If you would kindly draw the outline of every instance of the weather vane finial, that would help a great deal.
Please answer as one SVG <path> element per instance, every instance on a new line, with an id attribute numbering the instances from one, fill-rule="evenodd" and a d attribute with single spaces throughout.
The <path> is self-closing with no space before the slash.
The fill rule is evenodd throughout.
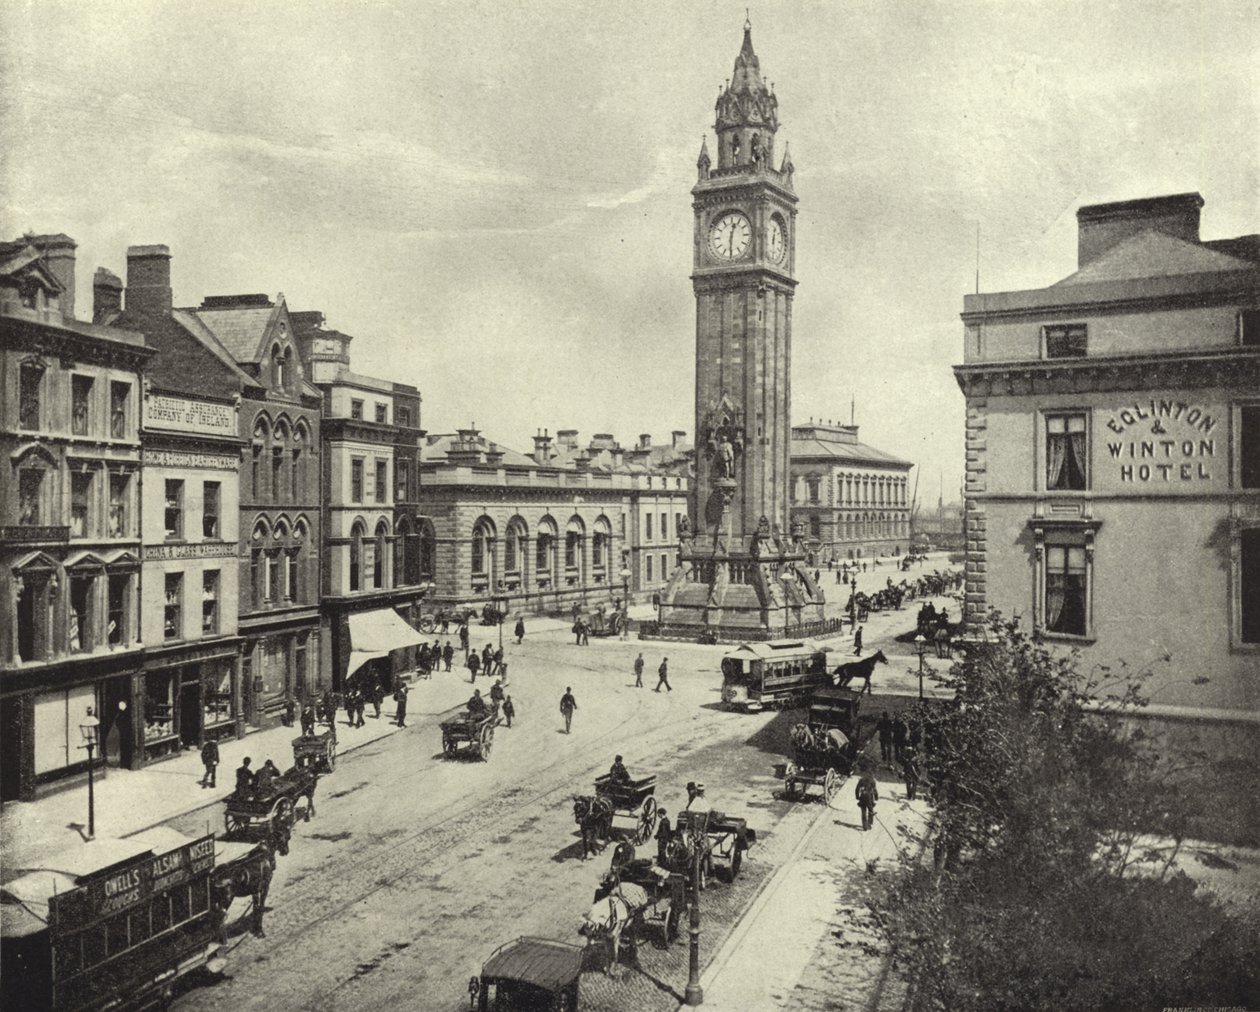
<path id="1" fill-rule="evenodd" d="M 751 31 L 751 23 L 749 13 L 749 8 L 746 8 L 746 18 L 744 27 L 746 31 Z"/>

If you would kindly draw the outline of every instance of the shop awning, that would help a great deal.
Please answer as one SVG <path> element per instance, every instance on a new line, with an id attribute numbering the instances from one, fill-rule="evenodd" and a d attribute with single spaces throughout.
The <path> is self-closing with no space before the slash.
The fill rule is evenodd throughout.
<path id="1" fill-rule="evenodd" d="M 351 646 L 351 652 L 346 671 L 348 677 L 370 660 L 387 656 L 392 650 L 419 645 L 428 640 L 390 609 L 381 609 L 374 611 L 350 614 L 348 618 Z"/>

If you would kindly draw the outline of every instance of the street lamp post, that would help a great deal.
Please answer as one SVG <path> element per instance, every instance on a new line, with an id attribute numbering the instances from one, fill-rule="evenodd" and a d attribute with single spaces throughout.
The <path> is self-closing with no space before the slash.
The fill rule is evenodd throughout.
<path id="1" fill-rule="evenodd" d="M 95 833 L 94 802 L 94 752 L 98 743 L 99 727 L 99 721 L 90 706 L 85 716 L 79 725 L 84 742 L 81 747 L 87 749 L 88 756 L 88 839 L 94 839 Z"/>
<path id="2" fill-rule="evenodd" d="M 918 673 L 919 685 L 919 700 L 923 702 L 924 696 L 923 682 L 924 672 L 924 659 L 927 642 L 925 637 L 920 633 L 915 636 L 914 641 L 919 663 Z"/>
<path id="3" fill-rule="evenodd" d="M 857 609 L 856 599 L 857 587 L 856 575 L 855 574 L 850 583 L 851 595 L 850 604 L 851 620 L 852 626 L 856 627 L 857 621 L 856 617 Z"/>
<path id="4" fill-rule="evenodd" d="M 628 637 L 629 614 L 629 583 L 631 575 L 631 571 L 625 563 L 623 558 L 623 566 L 620 573 L 623 583 L 623 605 L 622 628 L 622 638 L 624 639 Z"/>
<path id="5" fill-rule="evenodd" d="M 692 845 L 691 887 L 691 900 L 689 926 L 690 941 L 689 964 L 689 979 L 685 990 L 684 1001 L 687 1006 L 696 1006 L 703 1004 L 704 994 L 700 981 L 699 950 L 700 924 L 699 897 L 700 885 L 701 847 Z"/>

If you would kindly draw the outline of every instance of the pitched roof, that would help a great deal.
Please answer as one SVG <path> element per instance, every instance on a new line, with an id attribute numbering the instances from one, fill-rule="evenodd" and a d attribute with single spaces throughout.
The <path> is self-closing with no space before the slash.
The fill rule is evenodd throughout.
<path id="1" fill-rule="evenodd" d="M 199 308 L 186 311 L 195 315 L 230 353 L 237 362 L 252 363 L 259 362 L 263 358 L 264 340 L 279 310 L 277 306 L 255 308 Z"/>
<path id="2" fill-rule="evenodd" d="M 157 388 L 169 392 L 225 398 L 240 394 L 243 386 L 254 382 L 233 363 L 226 361 L 205 345 L 174 314 L 147 316 L 128 311 L 112 320 L 111 326 L 133 327 L 144 332 L 146 344 L 157 352 L 146 365 L 146 374 Z"/>
<path id="3" fill-rule="evenodd" d="M 1186 241 L 1155 229 L 1147 229 L 1122 241 L 1074 273 L 1051 287 L 1086 284 L 1096 282 L 1144 279 L 1153 277 L 1216 273 L 1254 268 L 1253 262 L 1220 252 L 1203 244 Z"/>
<path id="4" fill-rule="evenodd" d="M 795 438 L 791 442 L 791 457 L 811 459 L 826 458 L 858 464 L 883 465 L 910 468 L 914 464 L 860 442 L 843 442 L 827 441 L 814 438 L 805 439 Z"/>

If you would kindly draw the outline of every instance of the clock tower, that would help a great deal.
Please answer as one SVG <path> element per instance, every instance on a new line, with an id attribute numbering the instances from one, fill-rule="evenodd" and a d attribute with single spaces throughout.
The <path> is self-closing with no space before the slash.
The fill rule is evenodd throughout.
<path id="1" fill-rule="evenodd" d="M 794 289 L 796 203 L 792 162 L 786 146 L 776 169 L 777 97 L 762 77 L 747 21 L 731 78 L 720 91 L 716 105 L 716 166 L 705 138 L 697 161 L 698 179 L 692 190 L 694 217 L 692 284 L 696 301 L 695 475 L 689 525 L 681 539 L 680 565 L 663 596 L 661 618 L 665 631 L 677 633 L 696 628 L 722 639 L 757 638 L 821 631 L 823 594 L 805 570 L 799 533 L 789 529 L 791 312 Z"/>

